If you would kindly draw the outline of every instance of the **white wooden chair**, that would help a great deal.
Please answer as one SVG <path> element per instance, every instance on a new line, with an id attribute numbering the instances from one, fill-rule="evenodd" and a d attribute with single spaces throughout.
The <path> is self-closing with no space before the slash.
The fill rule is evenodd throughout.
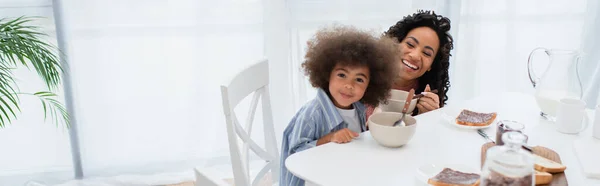
<path id="1" fill-rule="evenodd" d="M 222 99 L 223 109 L 226 120 L 226 125 L 235 186 L 244 186 L 264 184 L 264 178 L 273 182 L 278 182 L 279 170 L 279 152 L 277 146 L 276 137 L 273 124 L 269 90 L 269 69 L 268 60 L 264 59 L 258 61 L 235 75 L 229 82 L 221 86 Z M 257 143 L 250 138 L 252 130 L 252 126 L 259 98 L 262 100 L 263 126 L 265 141 L 265 149 L 261 148 Z M 249 111 L 245 123 L 245 127 L 242 127 L 235 114 L 234 109 L 243 99 L 252 94 L 253 94 Z M 258 172 L 254 179 L 250 178 L 249 150 L 250 150 L 267 163 Z M 242 140 L 240 145 L 238 138 Z"/>

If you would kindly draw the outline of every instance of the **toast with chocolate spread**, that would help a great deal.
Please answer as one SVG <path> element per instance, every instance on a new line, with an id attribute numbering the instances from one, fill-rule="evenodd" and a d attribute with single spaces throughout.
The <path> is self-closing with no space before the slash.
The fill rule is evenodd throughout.
<path id="1" fill-rule="evenodd" d="M 466 173 L 458 171 L 449 168 L 445 168 L 439 173 L 433 177 L 428 179 L 428 184 L 435 186 L 478 186 L 479 184 L 480 175 L 478 174 L 470 173 Z"/>
<path id="2" fill-rule="evenodd" d="M 473 126 L 486 126 L 491 124 L 495 119 L 497 115 L 497 113 L 496 112 L 488 113 L 482 113 L 469 110 L 465 109 L 464 108 L 456 119 L 456 123 L 460 125 Z"/>

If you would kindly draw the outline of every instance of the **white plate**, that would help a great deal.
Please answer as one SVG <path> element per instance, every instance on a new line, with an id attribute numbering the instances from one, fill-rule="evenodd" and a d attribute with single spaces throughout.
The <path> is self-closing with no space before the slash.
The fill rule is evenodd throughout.
<path id="1" fill-rule="evenodd" d="M 427 164 L 418 168 L 416 177 L 417 179 L 421 184 L 428 185 L 428 179 L 435 176 L 445 168 L 450 168 L 454 170 L 466 173 L 471 173 L 480 174 L 480 171 L 471 167 L 465 165 L 457 164 Z"/>
<path id="2" fill-rule="evenodd" d="M 442 110 L 442 118 L 449 124 L 459 128 L 466 129 L 475 129 L 473 130 L 480 129 L 489 128 L 490 126 L 495 125 L 496 121 L 498 121 L 498 115 L 495 119 L 490 125 L 484 126 L 471 126 L 461 125 L 456 123 L 456 118 L 464 108 L 475 112 L 487 113 L 491 113 L 495 111 L 490 111 L 486 109 L 472 108 L 468 108 L 454 107 L 448 106 L 450 107 L 444 107 Z"/>

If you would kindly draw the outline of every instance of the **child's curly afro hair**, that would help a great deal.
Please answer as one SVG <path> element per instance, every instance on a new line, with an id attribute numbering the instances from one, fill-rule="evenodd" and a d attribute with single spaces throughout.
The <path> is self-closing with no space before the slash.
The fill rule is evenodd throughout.
<path id="1" fill-rule="evenodd" d="M 385 36 L 377 37 L 369 32 L 358 30 L 356 27 L 335 25 L 331 27 L 324 28 L 318 31 L 315 36 L 308 41 L 308 50 L 305 56 L 305 61 L 302 65 L 306 76 L 308 76 L 313 87 L 323 89 L 330 96 L 329 89 L 329 78 L 334 66 L 339 63 L 344 66 L 359 67 L 363 66 L 368 67 L 370 74 L 370 81 L 360 102 L 369 105 L 376 106 L 380 103 L 385 103 L 393 83 L 397 77 L 398 71 L 396 66 L 398 57 L 398 47 L 394 39 Z"/>

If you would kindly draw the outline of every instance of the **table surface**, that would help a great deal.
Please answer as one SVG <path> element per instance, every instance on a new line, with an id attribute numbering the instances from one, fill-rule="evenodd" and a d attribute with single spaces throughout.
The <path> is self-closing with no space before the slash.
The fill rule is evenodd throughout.
<path id="1" fill-rule="evenodd" d="M 581 133 L 576 135 L 564 134 L 556 131 L 555 123 L 547 121 L 539 115 L 540 111 L 533 96 L 520 93 L 501 93 L 497 94 L 478 97 L 460 104 L 448 105 L 443 108 L 423 114 L 417 116 L 417 131 L 409 143 L 399 148 L 389 148 L 379 145 L 372 137 L 368 131 L 363 133 L 351 143 L 341 144 L 330 143 L 296 153 L 286 159 L 285 164 L 290 172 L 312 184 L 321 185 L 426 185 L 418 177 L 418 167 L 434 164 L 451 166 L 456 165 L 479 171 L 481 166 L 480 157 L 481 146 L 487 142 L 484 138 L 477 134 L 476 130 L 460 128 L 453 125 L 442 116 L 452 110 L 467 108 L 482 111 L 494 111 L 498 113 L 496 121 L 503 120 L 514 120 L 525 124 L 525 132 L 529 137 L 528 145 L 547 147 L 555 151 L 560 155 L 562 163 L 568 167 L 565 172 L 570 185 L 600 185 L 600 180 L 586 178 L 583 174 L 577 157 L 573 149 L 573 140 L 591 138 L 591 123 L 594 118 L 592 110 L 587 110 L 589 126 Z M 494 125 L 484 130 L 491 138 L 495 138 L 495 129 Z"/>

